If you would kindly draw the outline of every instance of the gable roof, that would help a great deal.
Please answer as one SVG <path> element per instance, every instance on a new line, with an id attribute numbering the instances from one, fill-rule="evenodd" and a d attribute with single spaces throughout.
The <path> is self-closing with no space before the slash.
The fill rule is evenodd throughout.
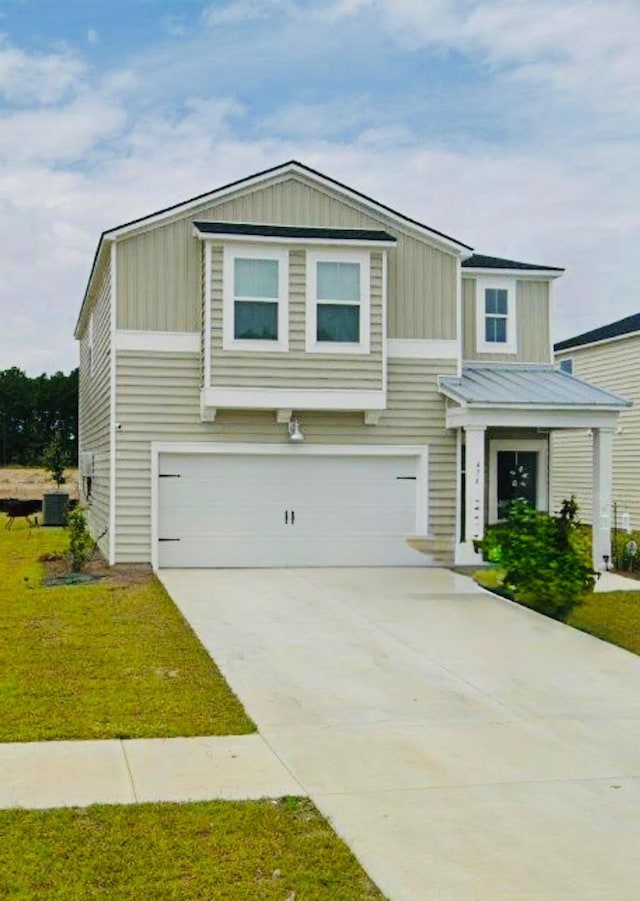
<path id="1" fill-rule="evenodd" d="M 249 188 L 271 178 L 297 173 L 333 189 L 340 193 L 415 229 L 445 245 L 462 256 L 468 256 L 473 249 L 471 246 L 411 218 L 357 190 L 310 167 L 296 160 L 291 160 L 286 163 L 271 167 L 249 176 L 233 181 L 213 190 L 103 231 L 97 246 L 74 333 L 78 337 L 80 327 L 91 291 L 92 283 L 101 260 L 106 241 L 114 240 L 129 233 L 146 224 L 151 226 L 164 220 L 196 208 L 234 192 Z"/>
<path id="2" fill-rule="evenodd" d="M 518 261 L 473 253 L 474 254 L 462 262 L 462 267 L 472 269 L 507 269 L 511 270 L 556 272 L 561 273 L 565 271 L 564 268 L 539 264 L 533 264 Z"/>
<path id="3" fill-rule="evenodd" d="M 596 343 L 625 336 L 633 333 L 640 332 L 640 312 L 629 316 L 617 321 L 581 334 L 572 338 L 563 340 L 554 344 L 554 351 L 560 351 L 589 344 Z"/>
<path id="4" fill-rule="evenodd" d="M 630 406 L 631 402 L 619 396 L 566 373 L 549 364 L 524 364 L 515 366 L 507 364 L 477 364 L 464 366 L 462 377 L 444 376 L 439 377 L 439 386 L 442 393 L 459 403 L 482 407 L 528 407 L 574 409 L 579 408 L 618 409 Z"/>

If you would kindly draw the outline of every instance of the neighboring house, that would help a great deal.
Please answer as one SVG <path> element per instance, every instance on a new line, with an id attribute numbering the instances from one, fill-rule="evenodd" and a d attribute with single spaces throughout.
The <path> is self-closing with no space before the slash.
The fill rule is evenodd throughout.
<path id="1" fill-rule="evenodd" d="M 640 313 L 625 318 L 557 343 L 554 348 L 556 361 L 561 369 L 578 377 L 591 380 L 600 386 L 632 400 L 635 406 L 622 411 L 613 439 L 612 495 L 614 502 L 618 528 L 640 528 Z M 587 523 L 592 521 L 592 485 L 590 475 L 590 466 L 593 440 L 590 432 L 584 430 L 571 433 L 560 432 L 554 435 L 552 446 L 553 473 L 552 495 L 555 499 L 574 491 L 581 506 L 581 516 Z"/>
<path id="2" fill-rule="evenodd" d="M 623 400 L 554 369 L 550 335 L 550 286 L 563 270 L 472 254 L 471 248 L 301 164 L 290 162 L 108 231 L 101 236 L 75 332 L 80 342 L 80 434 L 82 482 L 92 529 L 111 563 L 151 562 L 154 567 L 201 566 L 427 565 L 436 561 L 475 562 L 473 539 L 482 535 L 486 520 L 495 521 L 515 488 L 545 510 L 549 499 L 549 431 L 559 427 L 613 431 Z M 596 441 L 594 475 L 605 509 L 610 446 Z M 595 537 L 599 555 L 609 540 L 604 531 Z"/>

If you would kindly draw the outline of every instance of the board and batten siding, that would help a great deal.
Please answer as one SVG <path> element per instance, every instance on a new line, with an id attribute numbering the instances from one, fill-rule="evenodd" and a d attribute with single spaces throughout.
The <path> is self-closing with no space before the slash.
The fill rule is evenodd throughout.
<path id="1" fill-rule="evenodd" d="M 220 411 L 214 423 L 200 422 L 199 395 L 200 361 L 198 354 L 182 353 L 118 352 L 117 417 L 121 427 L 117 434 L 117 562 L 148 562 L 151 557 L 151 442 L 261 442 L 287 443 L 286 426 L 276 423 L 273 411 Z M 300 411 L 307 444 L 399 444 L 424 445 L 429 447 L 429 514 L 430 532 L 434 537 L 434 552 L 450 561 L 453 556 L 456 499 L 456 450 L 455 433 L 444 428 L 445 402 L 437 387 L 437 376 L 455 372 L 454 361 L 394 360 L 389 362 L 388 407 L 377 426 L 364 426 L 362 414 L 310 412 Z"/>
<path id="2" fill-rule="evenodd" d="M 289 248 L 289 351 L 268 353 L 223 350 L 223 246 L 215 244 L 212 249 L 211 386 L 242 387 L 324 389 L 381 390 L 383 386 L 383 350 L 382 253 L 373 251 L 370 256 L 370 282 L 371 298 L 370 329 L 371 345 L 369 354 L 307 353 L 305 349 L 306 301 L 306 250 Z"/>
<path id="3" fill-rule="evenodd" d="M 456 338 L 456 298 L 457 268 L 454 254 L 417 235 L 408 224 L 406 229 L 350 199 L 296 176 L 248 189 L 235 198 L 194 208 L 161 225 L 141 227 L 140 231 L 117 242 L 118 278 L 118 328 L 147 331 L 199 331 L 201 322 L 202 258 L 200 240 L 193 235 L 192 221 L 225 221 L 319 227 L 384 229 L 398 238 L 397 246 L 388 251 L 388 337 L 395 338 L 435 339 L 452 340 Z"/>
<path id="4" fill-rule="evenodd" d="M 111 270 L 108 264 L 102 272 L 93 312 L 93 350 L 89 350 L 89 324 L 88 320 L 80 339 L 79 400 L 79 453 L 86 451 L 94 453 L 94 472 L 91 497 L 86 503 L 88 512 L 88 524 L 93 537 L 98 538 L 101 551 L 108 557 L 109 537 L 107 531 L 110 520 L 109 510 L 110 496 L 110 410 L 111 330 Z"/>
<path id="5" fill-rule="evenodd" d="M 617 505 L 619 525 L 623 514 L 629 513 L 633 528 L 640 529 L 640 337 L 629 337 L 590 347 L 570 349 L 556 355 L 556 362 L 572 358 L 574 375 L 632 401 L 634 406 L 621 410 L 618 421 L 619 431 L 615 434 L 613 444 L 613 475 L 612 498 Z M 552 433 L 552 498 L 557 507 L 563 498 L 575 493 L 581 508 L 579 516 L 586 522 L 591 522 L 592 510 L 592 438 L 585 431 L 574 433 L 566 431 Z"/>
<path id="6" fill-rule="evenodd" d="M 549 311 L 549 285 L 547 281 L 537 280 L 516 280 L 516 304 L 517 354 L 478 353 L 476 349 L 476 323 L 477 283 L 474 277 L 462 277 L 464 335 L 463 356 L 466 361 L 473 361 L 527 363 L 551 363 L 551 352 Z"/>

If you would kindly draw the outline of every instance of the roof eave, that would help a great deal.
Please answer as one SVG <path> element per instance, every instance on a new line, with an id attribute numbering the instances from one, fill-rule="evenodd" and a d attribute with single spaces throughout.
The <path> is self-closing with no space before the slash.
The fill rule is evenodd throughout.
<path id="1" fill-rule="evenodd" d="M 536 278 L 553 279 L 558 278 L 564 275 L 565 269 L 522 269 L 510 268 L 466 267 L 462 266 L 462 276 L 482 275 L 501 276 L 505 276 L 521 278 Z"/>

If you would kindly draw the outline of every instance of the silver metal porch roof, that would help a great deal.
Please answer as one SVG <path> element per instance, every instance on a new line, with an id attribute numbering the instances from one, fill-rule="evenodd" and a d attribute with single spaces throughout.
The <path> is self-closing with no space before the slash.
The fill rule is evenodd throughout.
<path id="1" fill-rule="evenodd" d="M 439 377 L 439 390 L 448 397 L 461 404 L 480 407 L 489 406 L 561 408 L 568 409 L 621 409 L 631 406 L 632 402 L 548 365 L 540 364 L 485 364 L 464 365 L 462 377 L 444 376 Z"/>

